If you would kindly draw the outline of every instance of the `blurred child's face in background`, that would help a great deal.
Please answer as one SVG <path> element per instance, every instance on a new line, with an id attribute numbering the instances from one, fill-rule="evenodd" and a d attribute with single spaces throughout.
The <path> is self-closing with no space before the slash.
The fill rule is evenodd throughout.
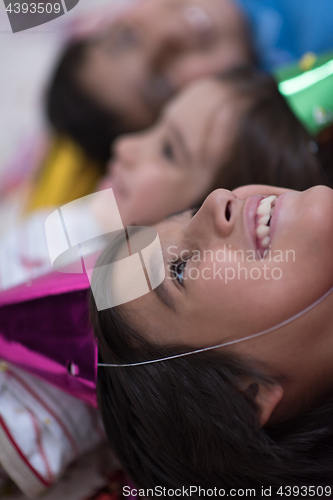
<path id="1" fill-rule="evenodd" d="M 171 214 L 188 208 L 202 200 L 209 191 L 216 177 L 229 157 L 235 138 L 238 120 L 244 106 L 243 102 L 238 100 L 230 86 L 214 78 L 208 78 L 194 83 L 185 89 L 166 106 L 158 123 L 152 128 L 145 132 L 125 136 L 117 140 L 114 147 L 114 154 L 109 166 L 109 173 L 102 183 L 99 189 L 113 188 L 121 216 L 124 224 L 148 224 L 158 221 Z"/>
<path id="2" fill-rule="evenodd" d="M 142 0 L 137 6 L 126 12 L 100 36 L 93 38 L 87 54 L 86 61 L 79 75 L 83 88 L 95 99 L 106 108 L 117 113 L 131 130 L 143 128 L 151 124 L 157 116 L 162 104 L 176 91 L 195 79 L 203 76 L 215 74 L 249 60 L 245 23 L 241 13 L 232 0 Z"/>

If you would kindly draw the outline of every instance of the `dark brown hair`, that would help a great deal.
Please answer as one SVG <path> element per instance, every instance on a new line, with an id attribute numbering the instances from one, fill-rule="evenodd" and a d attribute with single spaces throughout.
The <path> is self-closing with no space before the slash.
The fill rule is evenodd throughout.
<path id="1" fill-rule="evenodd" d="M 288 485 L 302 486 L 332 484 L 333 438 L 332 401 L 322 404 L 292 420 L 275 426 L 260 428 L 254 390 L 247 391 L 241 390 L 241 380 L 249 378 L 256 384 L 275 384 L 255 368 L 252 362 L 224 352 L 211 351 L 177 359 L 135 367 L 100 368 L 98 372 L 98 400 L 109 442 L 127 473 L 139 488 L 152 488 L 159 486 L 170 488 L 197 486 L 212 488 L 256 488 L 258 499 L 262 486 L 275 488 Z M 98 342 L 100 361 L 104 363 L 130 363 L 156 359 L 191 350 L 188 346 L 156 345 L 146 340 L 143 333 L 132 326 L 130 316 L 123 313 L 122 306 L 98 312 L 92 297 L 90 311 L 94 332 Z M 98 274 L 99 286 L 107 288 L 111 277 L 105 274 Z M 112 250 L 108 249 L 100 261 L 99 266 L 112 261 Z"/>
<path id="2" fill-rule="evenodd" d="M 46 98 L 46 105 L 47 117 L 56 132 L 67 135 L 77 142 L 89 156 L 104 163 L 108 160 L 110 153 L 110 146 L 113 140 L 121 134 L 130 132 L 125 117 L 106 109 L 84 90 L 79 81 L 79 70 L 85 63 L 88 51 L 93 39 L 88 38 L 70 42 L 65 48 L 59 58 L 57 65 L 50 81 L 49 87 Z M 256 56 L 249 26 L 245 16 L 241 16 L 242 20 L 239 35 L 242 39 L 242 43 L 249 64 L 256 64 Z"/>
<path id="3" fill-rule="evenodd" d="M 317 137 L 318 155 L 323 166 L 325 170 L 325 173 L 330 182 L 327 184 L 333 187 L 333 125 L 327 127 L 320 132 Z"/>
<path id="4" fill-rule="evenodd" d="M 244 99 L 244 110 L 241 114 L 233 147 L 228 160 L 220 169 L 219 173 L 213 184 L 213 188 L 221 187 L 232 189 L 247 184 L 263 184 L 299 190 L 303 190 L 318 184 L 331 185 L 329 180 L 316 153 L 317 147 L 315 141 L 295 116 L 279 91 L 276 83 L 272 76 L 249 67 L 242 67 L 230 71 L 218 77 L 222 82 L 233 87 L 235 99 Z"/>
<path id="5" fill-rule="evenodd" d="M 79 144 L 88 156 L 98 161 L 104 166 L 109 158 L 111 144 L 115 138 L 126 131 L 121 118 L 114 113 L 105 109 L 82 89 L 78 77 L 78 69 L 84 64 L 90 41 L 80 40 L 68 45 L 61 56 L 50 82 L 46 98 L 46 111 L 47 117 L 54 130 L 61 135 L 66 135 Z"/>
<path id="6" fill-rule="evenodd" d="M 211 190 L 221 187 L 232 189 L 245 184 L 265 184 L 301 190 L 306 189 L 317 184 L 331 184 L 317 156 L 313 153 L 314 141 L 297 119 L 280 93 L 274 80 L 270 75 L 247 66 L 231 69 L 219 77 L 222 83 L 232 86 L 235 93 L 235 99 L 246 101 L 238 126 L 233 148 L 227 162 L 222 165 L 211 186 Z M 106 110 L 82 89 L 78 80 L 78 70 L 84 63 L 90 41 L 77 41 L 67 47 L 61 57 L 50 84 L 47 96 L 47 116 L 55 131 L 67 135 L 79 144 L 88 155 L 105 165 L 110 155 L 110 147 L 114 139 L 127 130 L 121 118 L 114 113 Z"/>

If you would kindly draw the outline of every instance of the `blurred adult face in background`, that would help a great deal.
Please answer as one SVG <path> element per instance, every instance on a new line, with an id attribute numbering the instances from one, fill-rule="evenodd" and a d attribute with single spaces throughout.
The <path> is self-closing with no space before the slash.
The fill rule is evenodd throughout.
<path id="1" fill-rule="evenodd" d="M 246 24 L 242 14 L 232 0 L 143 0 L 134 7 L 127 11 L 105 30 L 100 34 L 91 38 L 84 62 L 80 70 L 79 77 L 83 89 L 104 107 L 114 112 L 123 119 L 129 130 L 139 129 L 148 126 L 155 120 L 162 105 L 173 93 L 198 77 L 215 74 L 251 60 Z"/>

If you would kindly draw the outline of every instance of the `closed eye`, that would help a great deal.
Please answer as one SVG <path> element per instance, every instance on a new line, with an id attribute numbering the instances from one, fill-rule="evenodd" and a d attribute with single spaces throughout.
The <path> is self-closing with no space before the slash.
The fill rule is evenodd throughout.
<path id="1" fill-rule="evenodd" d="M 172 280 L 177 281 L 183 288 L 185 279 L 184 275 L 186 268 L 187 262 L 191 259 L 192 253 L 188 253 L 188 255 L 180 257 L 176 258 L 168 263 L 168 266 L 171 277 Z M 181 214 L 189 213 L 191 217 L 194 217 L 201 207 L 200 203 L 197 207 L 193 207 L 188 211 L 183 211 L 173 215 L 170 217 L 177 217 L 183 215 Z"/>
<path id="2" fill-rule="evenodd" d="M 162 154 L 168 161 L 172 161 L 173 162 L 176 160 L 175 155 L 174 149 L 172 145 L 169 141 L 165 141 L 163 144 L 162 149 Z"/>
<path id="3" fill-rule="evenodd" d="M 139 43 L 139 38 L 137 33 L 132 27 L 128 26 L 122 26 L 115 34 L 113 41 L 113 47 L 121 49 L 126 49 L 136 47 Z"/>

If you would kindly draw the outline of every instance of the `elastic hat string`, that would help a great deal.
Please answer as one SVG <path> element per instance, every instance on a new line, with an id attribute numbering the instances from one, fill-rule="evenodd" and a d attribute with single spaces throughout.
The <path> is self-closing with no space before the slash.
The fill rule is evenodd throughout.
<path id="1" fill-rule="evenodd" d="M 297 314 L 273 327 L 267 329 L 261 332 L 245 337 L 216 345 L 187 352 L 153 360 L 146 361 L 133 363 L 120 364 L 116 364 L 98 363 L 98 366 L 103 367 L 130 367 L 151 364 L 183 357 L 191 355 L 209 351 L 219 348 L 232 345 L 262 336 L 280 328 L 294 321 L 300 317 L 307 313 L 323 301 L 333 291 L 333 287 L 316 301 L 306 308 Z"/>

